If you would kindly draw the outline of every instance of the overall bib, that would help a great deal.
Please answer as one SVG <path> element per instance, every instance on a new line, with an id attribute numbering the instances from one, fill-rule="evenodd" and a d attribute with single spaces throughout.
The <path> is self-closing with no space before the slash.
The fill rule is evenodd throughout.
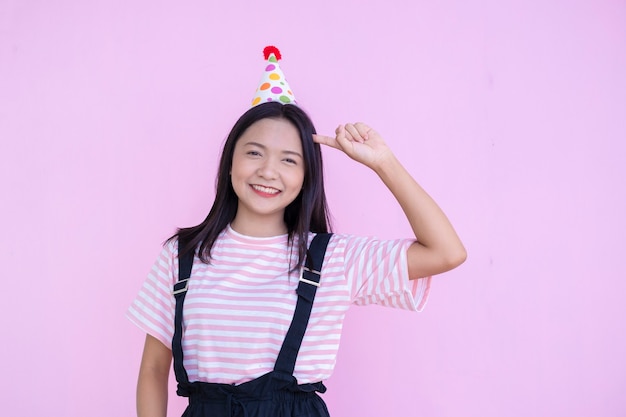
<path id="1" fill-rule="evenodd" d="M 298 384 L 293 374 L 297 357 L 308 323 L 316 291 L 319 284 L 321 269 L 325 252 L 331 234 L 317 234 L 312 241 L 308 250 L 305 266 L 296 291 L 298 296 L 294 315 L 272 372 L 267 373 L 253 380 L 237 385 L 200 382 L 189 382 L 187 373 L 183 365 L 182 334 L 182 315 L 184 300 L 192 267 L 194 255 L 193 251 L 179 259 L 179 281 L 175 284 L 173 292 L 176 298 L 175 325 L 172 348 L 175 375 L 178 383 L 177 395 L 189 398 L 189 404 L 182 417 L 330 417 L 325 404 L 317 392 L 324 393 L 326 389 L 322 382 L 306 384 Z"/>

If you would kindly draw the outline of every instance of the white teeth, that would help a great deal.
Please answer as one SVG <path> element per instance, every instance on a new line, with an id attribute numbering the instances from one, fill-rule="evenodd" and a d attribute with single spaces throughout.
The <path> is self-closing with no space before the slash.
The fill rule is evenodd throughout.
<path id="1" fill-rule="evenodd" d="M 272 188 L 262 186 L 258 185 L 252 185 L 253 188 L 258 191 L 269 194 L 276 194 L 280 191 L 279 190 Z"/>

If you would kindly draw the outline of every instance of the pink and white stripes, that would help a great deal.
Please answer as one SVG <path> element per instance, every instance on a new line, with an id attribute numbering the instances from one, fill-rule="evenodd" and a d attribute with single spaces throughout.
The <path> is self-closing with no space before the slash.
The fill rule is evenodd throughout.
<path id="1" fill-rule="evenodd" d="M 298 274 L 288 274 L 290 253 L 286 235 L 268 238 L 253 238 L 239 234 L 227 227 L 213 247 L 211 265 L 195 260 L 184 308 L 184 363 L 190 380 L 237 384 L 251 380 L 272 370 L 295 308 Z M 424 308 L 431 278 L 409 281 L 407 276 L 406 253 L 410 240 L 385 241 L 345 235 L 333 235 L 325 256 L 321 285 L 318 289 L 311 317 L 296 364 L 295 376 L 300 383 L 315 382 L 329 378 L 334 367 L 345 313 L 351 304 L 363 305 L 375 304 L 417 311 Z M 170 292 L 178 272 L 177 244 L 173 242 L 165 246 L 127 313 L 128 319 L 169 347 L 173 333 L 174 298 Z"/>

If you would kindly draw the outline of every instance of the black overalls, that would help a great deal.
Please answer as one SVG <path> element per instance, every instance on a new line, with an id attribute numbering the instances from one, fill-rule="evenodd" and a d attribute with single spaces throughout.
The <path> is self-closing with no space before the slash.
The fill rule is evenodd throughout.
<path id="1" fill-rule="evenodd" d="M 294 316 L 276 361 L 273 371 L 247 382 L 237 385 L 200 382 L 189 382 L 187 373 L 183 365 L 182 334 L 182 313 L 184 300 L 193 263 L 194 252 L 179 259 L 179 280 L 174 287 L 174 294 L 176 298 L 175 321 L 175 329 L 172 344 L 172 349 L 175 375 L 178 382 L 177 394 L 189 398 L 189 404 L 182 417 L 329 417 L 326 405 L 316 392 L 326 392 L 326 387 L 320 382 L 309 384 L 298 384 L 293 374 L 297 357 L 309 319 L 316 291 L 319 285 L 320 273 L 326 248 L 331 234 L 317 234 L 310 245 L 302 275 L 296 291 L 298 295 Z"/>

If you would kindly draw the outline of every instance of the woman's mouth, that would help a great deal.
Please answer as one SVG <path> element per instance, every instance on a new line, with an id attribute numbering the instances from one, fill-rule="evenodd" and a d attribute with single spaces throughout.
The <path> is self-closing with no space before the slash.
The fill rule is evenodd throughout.
<path id="1" fill-rule="evenodd" d="M 251 186 L 255 192 L 256 191 L 258 194 L 265 195 L 275 195 L 281 192 L 280 191 L 280 190 L 273 188 L 260 185 L 252 184 Z"/>

